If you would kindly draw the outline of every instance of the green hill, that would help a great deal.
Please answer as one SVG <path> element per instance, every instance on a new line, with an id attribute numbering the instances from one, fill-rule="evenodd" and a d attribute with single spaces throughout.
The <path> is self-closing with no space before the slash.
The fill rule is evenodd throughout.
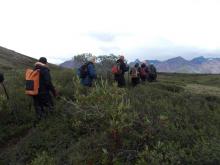
<path id="1" fill-rule="evenodd" d="M 0 71 L 6 71 L 16 69 L 22 69 L 30 67 L 33 67 L 33 64 L 38 60 L 33 58 L 32 58 L 28 56 L 18 53 L 14 51 L 0 46 Z M 55 65 L 52 65 L 51 63 L 50 67 L 54 68 L 52 69 L 56 69 L 59 67 Z"/>
<path id="2" fill-rule="evenodd" d="M 6 75 L 6 85 L 11 100 L 7 101 L 0 87 L 0 164 L 37 165 L 54 165 L 64 164 L 68 165 L 101 164 L 107 165 L 112 164 L 116 165 L 123 164 L 129 165 L 162 164 L 166 165 L 175 164 L 220 164 L 220 75 L 167 74 L 159 74 L 157 82 L 141 84 L 133 89 L 129 84 L 126 88 L 118 88 L 111 79 L 103 80 L 101 79 L 97 80 L 95 87 L 91 89 L 83 88 L 80 84 L 78 79 L 72 70 L 56 69 L 52 69 L 52 77 L 60 96 L 55 101 L 55 111 L 51 113 L 34 127 L 35 113 L 32 104 L 32 99 L 24 94 L 24 79 L 22 70 L 17 70 L 9 71 Z"/>
<path id="3" fill-rule="evenodd" d="M 32 66 L 35 61 L 36 61 L 35 59 L 21 54 L 11 50 L 1 47 L 0 48 L 0 69 L 3 70 L 7 70 L 12 69 L 23 68 Z"/>

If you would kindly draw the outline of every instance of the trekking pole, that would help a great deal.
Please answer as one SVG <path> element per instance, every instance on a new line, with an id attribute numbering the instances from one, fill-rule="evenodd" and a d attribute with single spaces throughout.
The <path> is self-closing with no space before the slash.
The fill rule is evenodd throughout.
<path id="1" fill-rule="evenodd" d="M 1 84 L 4 90 L 7 100 L 9 100 L 9 96 L 5 87 L 4 83 L 2 82 Z"/>

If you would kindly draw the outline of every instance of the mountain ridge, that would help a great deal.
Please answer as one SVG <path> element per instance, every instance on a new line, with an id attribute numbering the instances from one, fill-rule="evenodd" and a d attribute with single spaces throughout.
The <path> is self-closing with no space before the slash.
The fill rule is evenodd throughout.
<path id="1" fill-rule="evenodd" d="M 176 56 L 178 57 L 171 58 L 163 61 L 157 60 L 143 60 L 145 61 L 149 64 L 151 64 L 155 65 L 155 66 L 159 72 L 178 73 L 199 73 L 204 74 L 202 73 L 209 74 L 220 74 L 220 58 L 206 58 L 203 56 L 199 56 L 189 60 L 186 59 L 181 56 Z M 67 68 L 75 68 L 79 67 L 79 65 L 75 63 L 73 59 L 65 62 L 59 65 L 62 67 Z M 130 66 L 132 66 L 136 63 L 137 63 L 141 64 L 142 62 L 137 57 L 137 59 L 129 63 Z"/>

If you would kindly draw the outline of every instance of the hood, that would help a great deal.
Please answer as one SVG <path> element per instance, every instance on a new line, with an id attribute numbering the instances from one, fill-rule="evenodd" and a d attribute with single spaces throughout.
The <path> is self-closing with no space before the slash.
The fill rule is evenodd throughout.
<path id="1" fill-rule="evenodd" d="M 124 63 L 124 60 L 120 59 L 119 60 L 118 58 L 117 63 Z"/>
<path id="2" fill-rule="evenodd" d="M 48 65 L 40 62 L 36 62 L 35 65 L 35 67 L 40 66 L 40 67 L 44 67 L 48 68 Z"/>

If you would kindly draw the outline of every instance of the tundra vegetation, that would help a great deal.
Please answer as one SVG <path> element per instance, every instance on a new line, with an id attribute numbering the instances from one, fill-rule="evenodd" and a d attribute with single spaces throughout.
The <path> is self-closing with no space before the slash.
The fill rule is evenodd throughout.
<path id="1" fill-rule="evenodd" d="M 63 69 L 55 68 L 51 70 L 53 81 L 59 92 L 59 97 L 55 100 L 56 106 L 54 113 L 48 114 L 47 118 L 39 122 L 36 127 L 33 127 L 33 122 L 35 118 L 35 113 L 32 104 L 32 99 L 24 94 L 24 69 L 12 70 L 5 71 L 6 80 L 5 82 L 10 98 L 8 102 L 2 89 L 0 92 L 0 164 L 19 164 L 40 165 L 71 164 L 75 165 L 86 164 L 112 164 L 116 165 L 123 164 L 134 164 L 138 165 L 155 164 L 211 164 L 220 164 L 220 75 L 161 74 L 159 74 L 157 82 L 141 84 L 134 88 L 128 85 L 126 88 L 118 88 L 112 79 L 107 66 L 112 66 L 112 57 L 102 56 L 97 67 L 99 78 L 95 83 L 94 88 L 88 89 L 81 86 L 74 70 Z"/>

